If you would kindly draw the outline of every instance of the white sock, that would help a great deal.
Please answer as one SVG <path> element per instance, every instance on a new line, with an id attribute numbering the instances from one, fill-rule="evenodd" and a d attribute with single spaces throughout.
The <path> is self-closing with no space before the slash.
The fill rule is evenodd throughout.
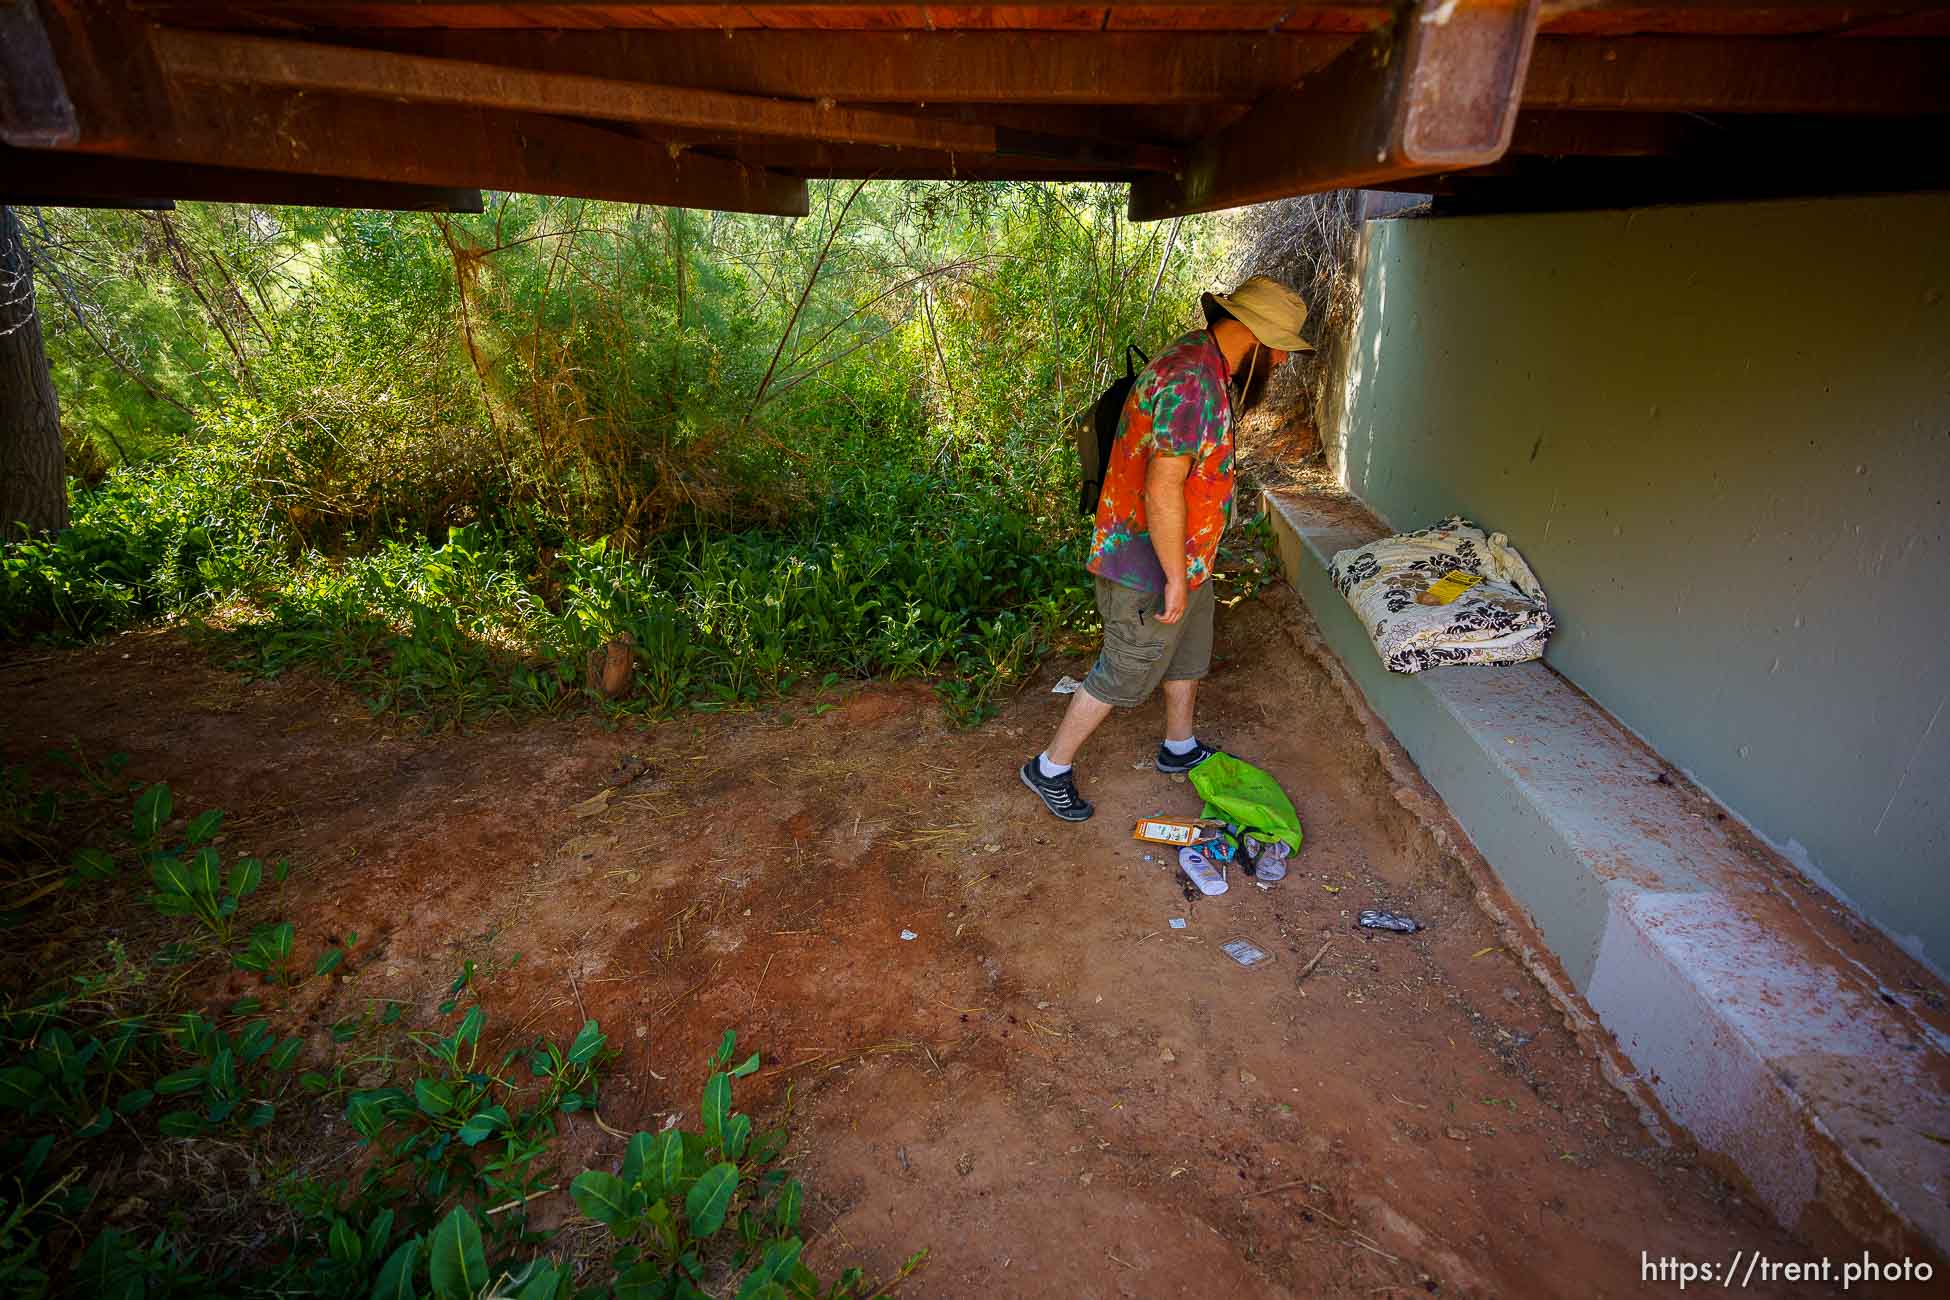
<path id="1" fill-rule="evenodd" d="M 1196 749 L 1198 743 L 1195 736 L 1189 736 L 1182 740 L 1173 740 L 1168 738 L 1163 741 L 1164 747 L 1175 756 L 1182 756 L 1190 753 Z"/>
<path id="2" fill-rule="evenodd" d="M 1046 752 L 1038 756 L 1038 766 L 1040 774 L 1046 779 L 1052 779 L 1072 770 L 1072 765 L 1068 764 L 1060 765 L 1052 763 Z"/>

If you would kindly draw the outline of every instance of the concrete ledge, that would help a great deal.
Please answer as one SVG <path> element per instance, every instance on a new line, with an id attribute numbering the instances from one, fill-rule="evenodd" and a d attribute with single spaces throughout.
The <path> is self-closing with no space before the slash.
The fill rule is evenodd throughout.
<path id="1" fill-rule="evenodd" d="M 1449 667 L 1411 676 L 1387 672 L 1353 611 L 1326 579 L 1333 554 L 1392 532 L 1350 497 L 1268 494 L 1282 565 L 1353 682 L 1404 747 L 1560 962 L 1573 986 L 1666 1111 L 1785 1224 L 1825 1248 L 1950 1256 L 1950 1003 L 1940 980 L 1783 860 L 1569 682 L 1541 662 L 1502 668 Z"/>

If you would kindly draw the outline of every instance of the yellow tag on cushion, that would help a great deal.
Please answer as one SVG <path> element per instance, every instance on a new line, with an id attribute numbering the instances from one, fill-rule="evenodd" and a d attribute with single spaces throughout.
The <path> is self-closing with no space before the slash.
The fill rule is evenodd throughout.
<path id="1" fill-rule="evenodd" d="M 1439 580 L 1428 587 L 1417 599 L 1418 603 L 1429 606 L 1448 605 L 1467 590 L 1481 583 L 1484 579 L 1479 575 L 1451 569 Z"/>

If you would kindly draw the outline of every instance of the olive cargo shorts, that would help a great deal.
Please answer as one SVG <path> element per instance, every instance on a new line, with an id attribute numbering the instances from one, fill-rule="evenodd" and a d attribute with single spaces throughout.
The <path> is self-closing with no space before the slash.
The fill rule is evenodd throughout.
<path id="1" fill-rule="evenodd" d="M 1164 595 L 1138 591 L 1102 577 L 1096 577 L 1096 597 L 1104 628 L 1104 645 L 1099 658 L 1084 680 L 1083 688 L 1099 701 L 1121 707 L 1135 707 L 1148 698 L 1161 681 L 1194 680 L 1204 677 L 1210 668 L 1215 606 L 1212 583 L 1208 580 L 1190 589 L 1184 614 L 1176 624 L 1168 625 L 1156 621 L 1164 606 Z"/>

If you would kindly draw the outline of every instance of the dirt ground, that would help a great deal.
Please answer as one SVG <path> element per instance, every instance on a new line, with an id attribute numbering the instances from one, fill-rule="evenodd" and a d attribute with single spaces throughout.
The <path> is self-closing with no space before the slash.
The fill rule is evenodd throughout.
<path id="1" fill-rule="evenodd" d="M 568 1036 L 594 1016 L 622 1051 L 602 1094 L 603 1123 L 627 1133 L 694 1110 L 710 1050 L 727 1027 L 765 1061 L 737 1098 L 764 1123 L 793 1091 L 794 1164 L 810 1189 L 811 1259 L 826 1272 L 853 1262 L 885 1275 L 921 1246 L 932 1253 L 908 1294 L 931 1296 L 1624 1296 L 1677 1290 L 1640 1282 L 1641 1252 L 1713 1261 L 1758 1248 L 1780 1259 L 1810 1254 L 1678 1149 L 1660 1148 L 1474 905 L 1471 885 L 1403 805 L 1352 709 L 1292 634 L 1292 596 L 1282 589 L 1220 613 L 1219 658 L 1201 704 L 1200 733 L 1274 773 L 1300 809 L 1308 838 L 1286 882 L 1266 890 L 1236 875 L 1226 896 L 1186 900 L 1163 853 L 1129 838 L 1138 815 L 1198 811 L 1191 787 L 1147 769 L 1161 720 L 1157 706 L 1114 717 L 1085 752 L 1078 773 L 1099 814 L 1081 827 L 1048 818 L 1015 777 L 1061 711 L 1049 683 L 1087 662 L 1056 661 L 979 731 L 954 732 L 924 685 L 869 685 L 817 717 L 808 705 L 610 731 L 586 717 L 432 737 L 376 724 L 352 696 L 306 675 L 253 684 L 216 668 L 172 633 L 130 634 L 99 648 L 4 662 L 6 760 L 30 760 L 57 743 L 131 755 L 130 775 L 174 784 L 178 809 L 226 808 L 230 850 L 288 856 L 296 866 L 282 901 L 306 960 L 348 930 L 360 934 L 353 977 L 320 989 L 320 1022 L 398 997 L 428 1021 L 464 959 L 480 962 L 491 1034 Z M 575 1116 L 565 1158 L 614 1164 L 624 1143 Z M 1362 932 L 1355 913 L 1381 904 L 1425 922 L 1416 936 Z M 1276 954 L 1271 965 L 1241 970 L 1218 947 L 1241 936 Z M 321 1028 L 311 1047 L 321 1061 L 335 1049 Z"/>

